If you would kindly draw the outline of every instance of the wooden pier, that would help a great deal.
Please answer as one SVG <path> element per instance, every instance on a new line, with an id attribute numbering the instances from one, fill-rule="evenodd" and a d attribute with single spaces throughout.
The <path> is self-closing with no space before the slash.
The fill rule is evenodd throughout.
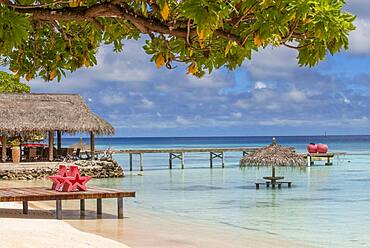
<path id="1" fill-rule="evenodd" d="M 109 153 L 109 157 L 115 154 L 129 154 L 129 167 L 130 171 L 133 171 L 133 160 L 134 156 L 139 156 L 139 170 L 143 171 L 144 154 L 163 153 L 167 153 L 169 156 L 169 164 L 168 169 L 173 169 L 173 160 L 180 160 L 181 165 L 181 169 L 185 169 L 185 153 L 209 153 L 209 167 L 213 168 L 215 159 L 219 159 L 221 162 L 221 167 L 224 168 L 225 166 L 225 152 L 241 152 L 243 157 L 248 154 L 262 148 L 263 147 L 225 147 L 221 148 L 215 147 L 211 147 L 207 148 L 175 148 L 167 149 L 169 148 L 159 149 L 132 149 L 110 150 L 98 150 L 94 152 L 97 154 L 105 154 Z M 300 153 L 305 157 L 307 161 L 307 166 L 315 165 L 313 161 L 326 160 L 325 165 L 332 165 L 332 161 L 335 156 L 340 155 L 345 155 L 348 153 L 342 152 L 336 152 L 334 153 L 327 153 L 323 154 L 317 153 Z M 290 147 L 294 152 L 295 148 Z"/>
<path id="2" fill-rule="evenodd" d="M 181 161 L 181 169 L 185 169 L 185 153 L 209 153 L 210 155 L 209 160 L 210 164 L 210 168 L 213 168 L 214 163 L 214 159 L 221 159 L 221 167 L 224 168 L 225 166 L 225 152 L 241 152 L 243 157 L 244 156 L 249 153 L 261 148 L 262 147 L 228 147 L 220 148 L 214 147 L 216 148 L 184 148 L 162 149 L 137 149 L 115 150 L 110 150 L 114 154 L 129 154 L 129 161 L 130 171 L 133 171 L 133 159 L 134 155 L 139 156 L 139 170 L 143 172 L 143 155 L 150 153 L 165 153 L 169 154 L 169 169 L 173 169 L 173 161 L 177 159 Z M 102 150 L 95 151 L 101 153 L 107 152 Z"/>
<path id="3" fill-rule="evenodd" d="M 325 165 L 330 166 L 328 165 L 333 165 L 332 161 L 335 155 L 339 155 L 339 153 L 309 153 L 305 155 L 305 157 L 307 160 L 307 166 L 309 167 L 313 165 L 314 165 L 314 161 L 317 161 L 326 160 Z"/>
<path id="4" fill-rule="evenodd" d="M 81 216 L 85 216 L 85 199 L 97 199 L 97 215 L 100 216 L 102 215 L 102 198 L 117 198 L 117 210 L 118 218 L 123 219 L 123 198 L 128 197 L 135 197 L 135 192 L 127 192 L 113 189 L 101 188 L 90 188 L 86 191 L 68 192 L 60 192 L 44 187 L 25 187 L 21 188 L 0 188 L 0 202 L 23 202 L 23 214 L 28 214 L 28 201 L 45 201 L 56 200 L 56 219 L 62 219 L 62 200 L 69 200 L 80 199 L 80 212 Z"/>

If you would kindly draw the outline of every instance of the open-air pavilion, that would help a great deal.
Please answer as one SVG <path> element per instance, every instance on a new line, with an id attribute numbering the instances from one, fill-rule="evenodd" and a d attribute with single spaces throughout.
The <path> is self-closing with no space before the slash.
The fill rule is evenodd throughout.
<path id="1" fill-rule="evenodd" d="M 94 159 L 95 147 L 95 135 L 110 135 L 114 134 L 114 128 L 106 121 L 91 111 L 80 95 L 74 94 L 0 94 L 0 117 L 1 152 L 1 159 L 4 163 L 7 159 L 7 139 L 14 137 L 26 137 L 35 133 L 40 133 L 48 137 L 47 152 L 47 161 L 53 161 L 57 154 L 62 154 L 62 134 L 71 134 L 86 133 L 90 135 L 90 150 L 91 158 Z M 56 149 L 54 146 L 54 137 L 56 134 Z"/>

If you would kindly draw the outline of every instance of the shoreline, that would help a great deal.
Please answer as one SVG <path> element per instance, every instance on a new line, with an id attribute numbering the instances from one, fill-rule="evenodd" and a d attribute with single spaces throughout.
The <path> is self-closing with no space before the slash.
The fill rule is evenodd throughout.
<path id="1" fill-rule="evenodd" d="M 121 244 L 125 247 L 138 248 L 160 247 L 165 248 L 170 248 L 174 247 L 179 248 L 210 247 L 214 248 L 235 247 L 246 247 L 246 243 L 263 248 L 274 247 L 279 247 L 283 243 L 285 248 L 302 247 L 314 247 L 306 242 L 293 240 L 271 234 L 256 230 L 248 230 L 230 226 L 219 223 L 212 223 L 194 218 L 193 219 L 181 216 L 153 210 L 144 207 L 137 204 L 124 204 L 124 220 L 118 220 L 116 216 L 116 202 L 113 200 L 105 200 L 103 206 L 103 215 L 101 219 L 96 219 L 96 203 L 90 200 L 86 202 L 86 215 L 84 219 L 81 219 L 79 213 L 79 201 L 68 200 L 70 201 L 63 201 L 63 220 L 55 220 L 54 212 L 55 210 L 55 202 L 30 202 L 30 209 L 34 210 L 33 216 L 24 216 L 19 209 L 15 223 L 26 219 L 25 226 L 26 229 L 33 225 L 40 220 L 46 223 L 60 223 L 69 224 L 67 230 L 74 229 L 84 233 L 95 235 L 93 239 L 104 238 Z M 0 187 L 43 186 L 49 185 L 49 181 L 41 180 L 39 181 L 4 181 L 0 182 Z M 0 213 L 0 222 L 9 218 L 3 208 Z M 7 221 L 8 225 L 12 225 L 12 221 Z M 0 203 L 0 208 L 2 208 L 4 203 Z M 55 238 L 49 235 L 49 239 Z"/>
<path id="2" fill-rule="evenodd" d="M 20 230 L 26 234 L 27 245 L 28 239 L 27 230 L 32 230 L 33 225 L 51 226 L 51 230 L 63 230 L 62 233 L 67 232 L 73 235 L 78 235 L 77 240 L 81 237 L 89 236 L 93 245 L 101 244 L 100 242 L 111 247 L 134 248 L 142 248 L 157 247 L 168 248 L 172 247 L 181 248 L 206 247 L 218 248 L 229 247 L 244 247 L 248 244 L 253 247 L 256 246 L 263 248 L 274 247 L 278 247 L 283 243 L 285 248 L 302 247 L 314 247 L 303 243 L 279 238 L 272 234 L 262 233 L 260 231 L 246 230 L 230 227 L 225 228 L 222 224 L 215 224 L 211 226 L 206 221 L 192 220 L 190 223 L 188 218 L 178 216 L 174 218 L 169 217 L 165 218 L 160 214 L 141 208 L 126 207 L 125 216 L 123 220 L 116 219 L 114 209 L 110 207 L 103 209 L 103 217 L 100 219 L 96 219 L 94 204 L 87 204 L 87 214 L 84 220 L 79 218 L 78 203 L 75 201 L 64 202 L 65 207 L 63 220 L 55 220 L 52 212 L 45 212 L 51 210 L 55 207 L 52 202 L 36 202 L 31 204 L 31 208 L 35 211 L 30 215 L 25 217 L 18 209 L 17 218 L 3 218 L 4 212 L 0 217 L 0 223 L 6 223 L 11 226 L 10 230 Z M 54 244 L 60 240 L 48 232 L 46 238 Z M 0 239 L 1 248 L 10 246 L 3 246 Z M 7 210 L 14 214 L 15 210 Z M 90 247 L 102 247 L 100 246 L 87 246 Z M 17 204 L 19 210 L 21 206 Z M 0 206 L 3 208 L 3 202 Z"/>

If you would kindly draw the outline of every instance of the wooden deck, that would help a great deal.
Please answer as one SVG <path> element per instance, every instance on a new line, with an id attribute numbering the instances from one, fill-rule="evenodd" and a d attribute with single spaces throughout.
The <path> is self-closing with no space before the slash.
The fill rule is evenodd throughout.
<path id="1" fill-rule="evenodd" d="M 82 216 L 85 214 L 85 199 L 97 199 L 97 215 L 100 216 L 102 215 L 102 198 L 117 198 L 117 208 L 118 218 L 123 218 L 123 198 L 128 197 L 135 197 L 135 192 L 127 192 L 114 189 L 100 188 L 90 188 L 86 191 L 68 192 L 60 192 L 44 187 L 24 187 L 20 188 L 0 188 L 0 202 L 23 202 L 23 213 L 26 214 L 28 213 L 28 201 L 47 201 L 56 200 L 56 219 L 62 219 L 62 200 L 71 200 L 80 199 L 80 212 Z"/>
<path id="2" fill-rule="evenodd" d="M 339 155 L 340 154 L 332 153 L 309 153 L 304 155 L 307 160 L 307 165 L 308 167 L 312 165 L 314 165 L 314 161 L 317 161 L 326 160 L 325 166 L 326 165 L 332 165 L 333 163 L 332 161 L 335 155 Z"/>
<path id="3" fill-rule="evenodd" d="M 191 152 L 241 152 L 245 151 L 246 152 L 252 152 L 256 150 L 262 148 L 260 147 L 225 147 L 221 148 L 215 147 L 211 147 L 207 148 L 182 148 L 160 149 L 129 149 L 113 150 L 112 149 L 113 153 L 120 154 L 130 154 L 151 153 L 168 153 Z M 99 150 L 99 152 L 104 152 L 103 150 Z"/>

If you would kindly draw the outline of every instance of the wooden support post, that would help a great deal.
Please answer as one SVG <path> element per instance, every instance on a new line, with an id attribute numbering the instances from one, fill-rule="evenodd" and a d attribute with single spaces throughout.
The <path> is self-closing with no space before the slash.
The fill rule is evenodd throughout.
<path id="1" fill-rule="evenodd" d="M 133 156 L 130 152 L 129 157 L 130 172 L 131 171 L 133 170 Z"/>
<path id="2" fill-rule="evenodd" d="M 91 160 L 95 160 L 95 135 L 93 130 L 91 131 L 90 132 L 90 148 Z"/>
<path id="3" fill-rule="evenodd" d="M 172 165 L 173 155 L 172 153 L 169 153 L 169 169 L 171 170 L 172 169 Z"/>
<path id="4" fill-rule="evenodd" d="M 80 216 L 85 216 L 85 199 L 80 199 Z"/>
<path id="5" fill-rule="evenodd" d="M 28 201 L 23 201 L 23 214 L 28 214 Z"/>
<path id="6" fill-rule="evenodd" d="M 210 152 L 210 168 L 213 168 L 213 154 L 214 153 Z"/>
<path id="7" fill-rule="evenodd" d="M 49 131 L 48 134 L 49 138 L 49 142 L 48 146 L 49 150 L 48 155 L 48 159 L 49 161 L 53 161 L 54 159 L 53 153 L 54 145 L 54 131 Z"/>
<path id="8" fill-rule="evenodd" d="M 102 198 L 97 198 L 97 215 L 100 216 L 102 215 Z"/>
<path id="9" fill-rule="evenodd" d="M 140 171 L 143 171 L 143 157 L 142 153 L 139 154 L 140 158 Z"/>
<path id="10" fill-rule="evenodd" d="M 57 148 L 58 156 L 62 155 L 61 154 L 62 144 L 62 135 L 61 131 L 58 130 L 57 133 Z"/>
<path id="11" fill-rule="evenodd" d="M 223 157 L 221 157 L 222 161 L 222 168 L 226 167 L 225 166 L 224 159 L 224 152 L 221 152 L 221 156 Z"/>
<path id="12" fill-rule="evenodd" d="M 117 215 L 118 219 L 122 219 L 124 218 L 123 213 L 123 198 L 117 198 Z"/>
<path id="13" fill-rule="evenodd" d="M 311 165 L 311 156 L 309 155 L 307 155 L 307 166 L 310 167 Z"/>
<path id="14" fill-rule="evenodd" d="M 332 163 L 329 156 L 327 158 L 327 163 L 326 161 L 325 165 L 332 165 Z"/>
<path id="15" fill-rule="evenodd" d="M 2 162 L 6 162 L 7 154 L 7 144 L 6 146 L 7 142 L 7 137 L 8 136 L 4 135 L 2 137 L 1 135 L 2 151 L 2 155 L 1 160 Z"/>
<path id="16" fill-rule="evenodd" d="M 181 169 L 184 169 L 184 152 L 181 152 Z"/>
<path id="17" fill-rule="evenodd" d="M 56 218 L 58 219 L 62 219 L 62 200 L 56 200 Z"/>

